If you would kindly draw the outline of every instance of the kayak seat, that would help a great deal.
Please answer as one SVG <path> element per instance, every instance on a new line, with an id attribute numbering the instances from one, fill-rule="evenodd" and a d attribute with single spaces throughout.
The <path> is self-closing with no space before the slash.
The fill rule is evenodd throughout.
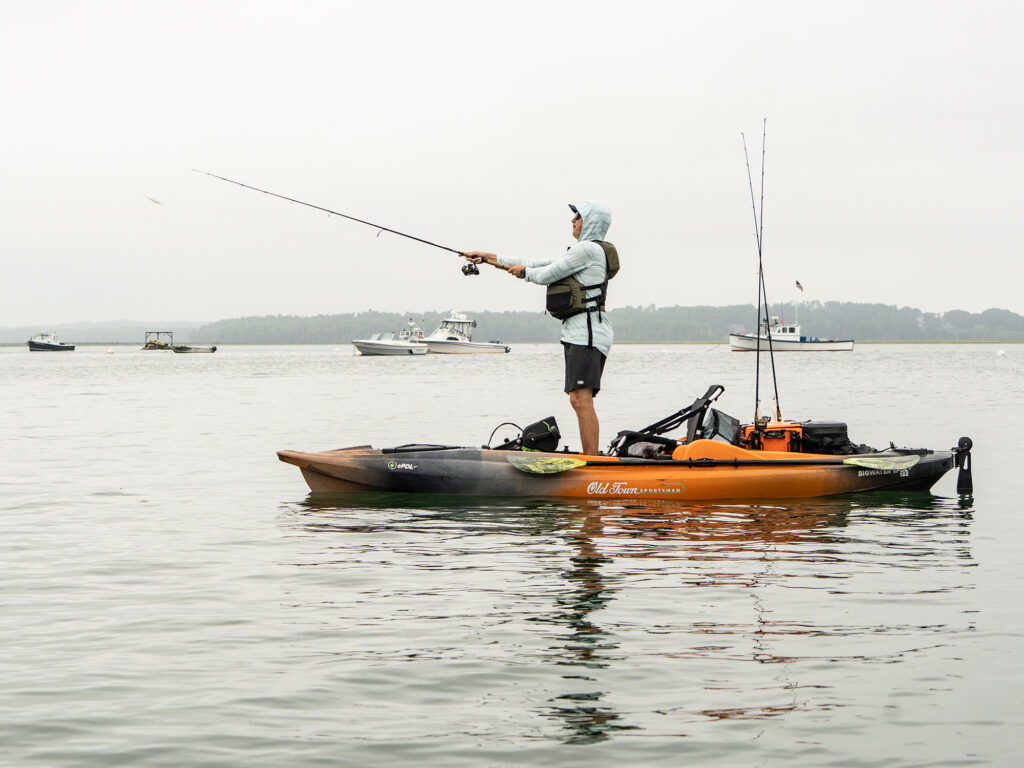
<path id="1" fill-rule="evenodd" d="M 699 436 L 704 439 L 715 440 L 738 446 L 742 444 L 742 429 L 739 420 L 714 408 L 709 408 L 704 416 Z"/>
<path id="2" fill-rule="evenodd" d="M 722 434 L 727 430 L 720 429 L 716 415 L 720 413 L 710 407 L 724 391 L 723 385 L 714 384 L 689 406 L 638 431 L 621 431 L 611 443 L 608 454 L 620 456 L 636 456 L 662 458 L 671 453 L 682 440 L 664 437 L 663 435 L 686 425 L 686 435 L 685 442 L 690 443 L 705 436 L 705 431 L 709 430 L 720 440 L 733 442 L 733 435 Z M 709 415 L 709 410 L 713 413 L 710 424 L 704 425 Z M 731 418 L 723 415 L 726 420 Z"/>

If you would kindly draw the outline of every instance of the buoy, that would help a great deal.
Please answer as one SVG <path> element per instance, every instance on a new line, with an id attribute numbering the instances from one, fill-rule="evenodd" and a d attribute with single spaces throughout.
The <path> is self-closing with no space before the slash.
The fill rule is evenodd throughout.
<path id="1" fill-rule="evenodd" d="M 997 351 L 997 356 L 1005 356 L 1006 352 L 1004 350 L 1001 350 Z"/>

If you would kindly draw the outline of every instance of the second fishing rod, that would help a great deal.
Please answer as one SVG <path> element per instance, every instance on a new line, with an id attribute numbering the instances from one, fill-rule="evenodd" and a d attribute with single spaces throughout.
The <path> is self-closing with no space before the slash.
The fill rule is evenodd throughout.
<path id="1" fill-rule="evenodd" d="M 380 225 L 343 213 L 253 186 L 215 174 L 198 169 L 192 169 L 196 172 L 255 191 L 344 218 L 384 231 L 465 257 L 465 252 L 387 227 Z M 471 261 L 461 267 L 462 273 L 467 276 L 478 275 L 480 271 L 476 263 Z M 507 268 L 501 265 L 494 265 L 499 268 L 507 271 Z"/>

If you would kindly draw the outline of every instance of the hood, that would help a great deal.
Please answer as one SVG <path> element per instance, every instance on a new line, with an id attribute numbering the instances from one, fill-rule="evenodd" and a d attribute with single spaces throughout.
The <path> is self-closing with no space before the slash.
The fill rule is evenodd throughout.
<path id="1" fill-rule="evenodd" d="M 604 240 L 611 223 L 611 216 L 610 209 L 604 204 L 598 201 L 588 201 L 577 206 L 577 210 L 581 214 L 583 221 L 581 233 L 577 241 L 582 242 L 594 240 Z"/>

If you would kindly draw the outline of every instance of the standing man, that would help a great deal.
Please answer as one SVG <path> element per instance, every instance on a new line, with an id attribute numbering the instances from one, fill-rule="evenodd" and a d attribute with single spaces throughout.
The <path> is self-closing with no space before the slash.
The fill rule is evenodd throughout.
<path id="1" fill-rule="evenodd" d="M 602 202 L 588 201 L 577 207 L 571 204 L 573 236 L 578 242 L 559 257 L 524 261 L 485 252 L 468 252 L 463 255 L 475 263 L 484 262 L 505 268 L 513 275 L 530 282 L 548 286 L 546 309 L 555 317 L 563 321 L 561 338 L 565 359 L 565 389 L 578 419 L 583 454 L 598 455 L 599 425 L 593 401 L 600 389 L 603 370 L 613 339 L 613 330 L 605 312 L 607 281 L 618 272 L 618 255 L 614 246 L 603 241 L 611 222 L 610 210 Z"/>

